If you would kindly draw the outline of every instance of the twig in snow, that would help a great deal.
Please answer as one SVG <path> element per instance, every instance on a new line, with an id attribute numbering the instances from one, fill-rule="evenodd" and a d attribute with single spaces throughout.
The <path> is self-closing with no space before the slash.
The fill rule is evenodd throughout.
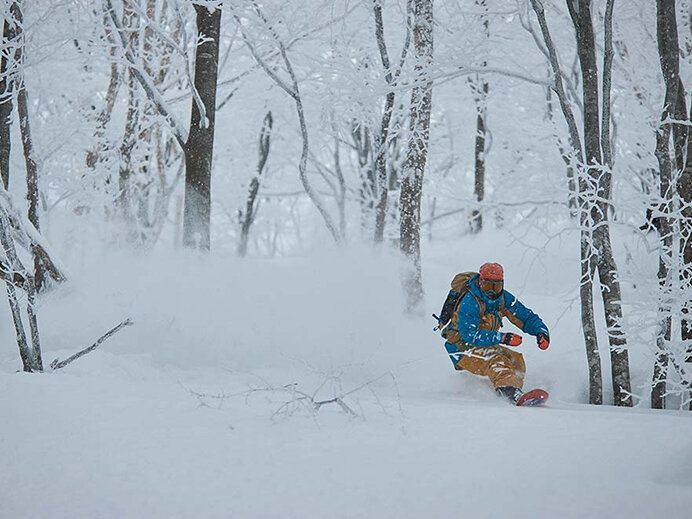
<path id="1" fill-rule="evenodd" d="M 208 394 L 197 392 L 188 388 L 181 383 L 179 383 L 182 387 L 198 400 L 198 407 L 211 407 L 206 400 L 211 399 L 218 400 L 217 409 L 221 409 L 222 405 L 225 400 L 233 395 L 226 394 L 225 392 L 221 392 L 217 394 Z"/>
<path id="2" fill-rule="evenodd" d="M 385 407 L 375 392 L 372 385 L 384 378 L 390 377 L 393 381 L 396 390 L 399 410 L 403 415 L 398 387 L 394 375 L 389 372 L 346 391 L 341 388 L 340 376 L 329 376 L 320 383 L 315 390 L 309 393 L 298 389 L 296 382 L 278 387 L 263 380 L 263 386 L 254 387 L 232 396 L 244 396 L 248 400 L 250 396 L 256 393 L 282 393 L 288 395 L 288 399 L 279 406 L 272 414 L 272 419 L 281 415 L 289 416 L 301 408 L 308 410 L 314 418 L 322 407 L 331 404 L 338 406 L 344 413 L 354 418 L 363 418 L 363 413 L 356 412 L 353 406 L 346 402 L 347 397 L 367 388 L 374 395 L 377 405 L 386 413 Z M 331 398 L 318 399 L 317 395 L 329 381 L 337 383 L 339 387 Z"/>

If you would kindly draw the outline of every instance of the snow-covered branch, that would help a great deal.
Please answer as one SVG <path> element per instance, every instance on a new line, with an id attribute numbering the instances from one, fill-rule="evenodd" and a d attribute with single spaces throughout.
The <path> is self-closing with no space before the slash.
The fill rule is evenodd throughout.
<path id="1" fill-rule="evenodd" d="M 153 80 L 137 62 L 132 54 L 124 34 L 124 30 L 115 12 L 111 0 L 104 0 L 106 4 L 106 10 L 108 14 L 115 31 L 118 33 L 122 51 L 126 59 L 127 65 L 131 69 L 133 74 L 157 109 L 168 124 L 174 136 L 178 142 L 181 148 L 185 149 L 186 137 L 187 133 L 184 128 L 175 115 L 167 106 L 162 96 L 155 85 Z"/>

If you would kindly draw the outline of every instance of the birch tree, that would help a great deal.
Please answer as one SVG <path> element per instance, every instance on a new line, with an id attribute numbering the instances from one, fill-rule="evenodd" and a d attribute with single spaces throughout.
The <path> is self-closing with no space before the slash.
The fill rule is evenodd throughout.
<path id="1" fill-rule="evenodd" d="M 476 74 L 475 78 L 469 80 L 476 105 L 476 130 L 474 150 L 474 195 L 479 207 L 471 212 L 470 229 L 473 234 L 481 231 L 483 224 L 482 212 L 479 205 L 484 201 L 485 191 L 485 181 L 487 140 L 487 101 L 489 93 L 489 84 L 487 79 L 480 74 Z M 490 36 L 489 28 L 488 9 L 486 0 L 476 0 L 476 5 L 482 10 L 481 23 L 485 37 L 489 40 Z M 480 68 L 486 68 L 487 62 L 483 61 Z"/>
<path id="2" fill-rule="evenodd" d="M 432 81 L 433 47 L 433 0 L 413 0 L 413 36 L 415 52 L 415 81 L 411 96 L 410 109 L 410 120 L 408 144 L 401 182 L 400 199 L 400 249 L 405 259 L 403 282 L 407 300 L 406 306 L 409 312 L 418 310 L 423 300 L 423 290 L 421 266 L 420 233 L 420 215 L 424 173 L 428 156 L 428 149 L 433 85 Z"/>

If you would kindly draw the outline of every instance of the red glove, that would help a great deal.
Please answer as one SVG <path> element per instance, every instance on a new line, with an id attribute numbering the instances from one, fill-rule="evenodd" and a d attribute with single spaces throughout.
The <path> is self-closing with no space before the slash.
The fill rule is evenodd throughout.
<path id="1" fill-rule="evenodd" d="M 539 349 L 545 350 L 549 348 L 550 343 L 550 339 L 547 333 L 541 332 L 536 337 Z"/>
<path id="2" fill-rule="evenodd" d="M 522 336 L 518 334 L 512 333 L 504 333 L 501 337 L 501 343 L 506 345 L 513 346 L 519 346 L 522 342 Z"/>

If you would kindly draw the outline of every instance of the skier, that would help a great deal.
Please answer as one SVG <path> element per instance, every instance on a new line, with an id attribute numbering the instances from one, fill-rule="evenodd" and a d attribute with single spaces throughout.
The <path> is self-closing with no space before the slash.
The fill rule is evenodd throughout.
<path id="1" fill-rule="evenodd" d="M 506 317 L 516 326 L 524 332 L 535 336 L 540 349 L 546 350 L 550 343 L 548 328 L 537 314 L 525 306 L 504 288 L 504 269 L 499 263 L 484 263 L 478 273 L 472 272 L 463 273 L 456 276 L 438 321 L 446 342 L 445 346 L 457 371 L 465 370 L 478 375 L 488 377 L 493 384 L 499 396 L 517 405 L 541 405 L 548 397 L 547 393 L 539 389 L 523 394 L 522 389 L 526 366 L 522 354 L 508 348 L 519 346 L 522 342 L 522 336 L 516 333 L 499 331 L 502 325 L 502 318 Z"/>

